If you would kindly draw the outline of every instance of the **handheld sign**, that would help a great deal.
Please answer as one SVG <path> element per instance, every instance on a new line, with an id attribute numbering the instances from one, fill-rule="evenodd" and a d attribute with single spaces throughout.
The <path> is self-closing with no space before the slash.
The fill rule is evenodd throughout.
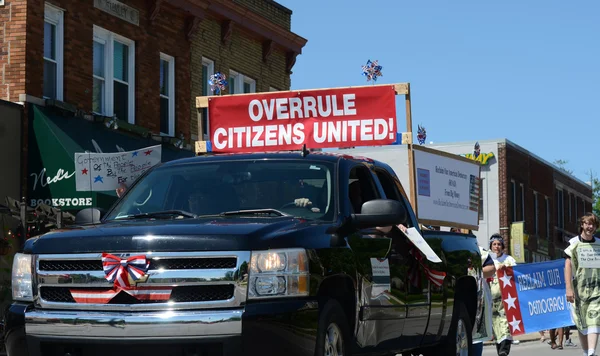
<path id="1" fill-rule="evenodd" d="M 440 263 L 443 261 L 439 257 L 433 250 L 426 241 L 421 235 L 416 228 L 412 227 L 407 229 L 406 235 L 411 242 L 423 253 L 429 261 L 436 263 Z"/>
<path id="2" fill-rule="evenodd" d="M 235 95 L 209 98 L 210 137 L 213 152 L 250 152 L 270 150 L 298 150 L 305 144 L 310 148 L 321 148 L 384 145 L 393 144 L 396 140 L 396 123 L 395 88 L 392 84 L 382 86 L 339 88 L 315 90 L 280 92 L 272 92 L 243 95 Z"/>
<path id="3" fill-rule="evenodd" d="M 162 149 L 161 145 L 157 145 L 129 152 L 107 153 L 75 153 L 74 157 L 76 172 L 76 191 L 113 191 L 122 183 L 129 184 L 151 167 L 161 162 Z"/>
<path id="4" fill-rule="evenodd" d="M 574 325 L 571 316 L 571 305 L 566 300 L 566 287 L 564 279 L 564 269 L 565 259 L 527 264 L 520 264 L 497 272 L 501 287 L 502 298 L 510 330 L 513 336 Z"/>

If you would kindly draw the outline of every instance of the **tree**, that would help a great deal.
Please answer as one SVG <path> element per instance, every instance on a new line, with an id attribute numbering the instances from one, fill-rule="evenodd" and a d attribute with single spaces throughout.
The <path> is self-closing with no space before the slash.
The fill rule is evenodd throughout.
<path id="1" fill-rule="evenodd" d="M 558 168 L 567 173 L 570 175 L 573 175 L 573 171 L 567 168 L 568 160 L 558 159 L 557 159 L 553 161 L 553 164 L 557 166 Z"/>
<path id="2" fill-rule="evenodd" d="M 593 212 L 598 216 L 600 216 L 600 179 L 593 177 L 591 177 L 592 193 L 593 203 L 592 201 L 593 207 Z"/>

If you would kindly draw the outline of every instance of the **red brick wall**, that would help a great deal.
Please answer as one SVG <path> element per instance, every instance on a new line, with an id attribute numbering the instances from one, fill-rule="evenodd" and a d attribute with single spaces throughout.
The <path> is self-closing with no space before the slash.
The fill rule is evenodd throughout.
<path id="1" fill-rule="evenodd" d="M 571 221 L 569 223 L 568 196 L 566 189 L 564 193 L 564 218 L 565 226 L 563 231 L 556 228 L 558 211 L 556 197 L 556 181 L 584 196 L 591 197 L 591 189 L 555 170 L 553 166 L 547 164 L 509 144 L 503 148 L 499 148 L 500 200 L 502 205 L 500 209 L 500 226 L 509 228 L 505 232 L 505 238 L 509 233 L 510 225 L 512 218 L 513 197 L 511 193 L 511 180 L 515 181 L 517 188 L 522 182 L 524 186 L 525 198 L 525 209 L 524 213 L 525 231 L 530 235 L 528 248 L 532 251 L 537 251 L 539 239 L 548 241 L 548 248 L 550 256 L 555 256 L 555 249 L 565 247 L 563 235 L 571 235 L 571 232 L 578 232 L 576 219 L 581 216 L 584 206 L 580 199 L 576 218 L 574 209 L 575 199 L 572 200 L 573 206 Z M 535 233 L 534 191 L 538 193 L 538 234 Z M 546 223 L 546 204 L 545 197 L 549 198 L 550 207 L 549 222 L 549 232 Z M 521 209 L 520 199 L 517 192 L 517 220 L 519 220 Z M 586 211 L 591 211 L 591 204 L 586 203 Z M 502 157 L 506 157 L 505 167 Z"/>
<path id="2" fill-rule="evenodd" d="M 175 57 L 176 113 L 176 134 L 183 132 L 188 140 L 190 131 L 190 45 L 186 37 L 186 18 L 184 13 L 165 4 L 162 5 L 158 17 L 151 23 L 149 19 L 149 3 L 144 0 L 131 0 L 122 2 L 140 11 L 140 25 L 136 26 L 95 8 L 92 1 L 49 0 L 50 3 L 64 9 L 64 101 L 88 112 L 92 110 L 93 24 L 135 41 L 135 123 L 148 128 L 157 134 L 160 130 L 159 95 L 159 69 L 160 51 Z M 43 38 L 44 0 L 28 0 L 27 73 L 27 86 L 19 92 L 42 98 L 43 82 Z"/>
<path id="3" fill-rule="evenodd" d="M 25 68 L 26 48 L 25 44 L 26 36 L 26 24 L 27 16 L 26 7 L 27 3 L 26 0 L 6 0 L 4 6 L 0 8 L 0 24 L 5 25 L 0 27 L 0 99 L 11 101 L 18 101 L 19 94 L 25 93 Z"/>

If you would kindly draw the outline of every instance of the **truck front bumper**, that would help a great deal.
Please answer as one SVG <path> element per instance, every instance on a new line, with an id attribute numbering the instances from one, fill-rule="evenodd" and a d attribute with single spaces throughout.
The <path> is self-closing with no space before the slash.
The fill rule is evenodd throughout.
<path id="1" fill-rule="evenodd" d="M 5 341 L 8 356 L 67 355 L 80 356 L 113 354 L 148 355 L 208 355 L 212 356 L 285 354 L 302 356 L 314 354 L 314 349 L 318 308 L 317 303 L 289 300 L 248 305 L 243 309 L 146 312 L 130 313 L 52 310 L 39 310 L 23 304 L 14 304 L 7 310 Z M 307 330 L 305 321 L 302 326 L 297 324 L 297 320 L 308 320 L 314 320 L 314 330 Z"/>

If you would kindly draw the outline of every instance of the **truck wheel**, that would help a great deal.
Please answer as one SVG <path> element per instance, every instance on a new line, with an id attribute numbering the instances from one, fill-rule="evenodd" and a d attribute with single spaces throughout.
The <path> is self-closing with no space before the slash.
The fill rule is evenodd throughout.
<path id="1" fill-rule="evenodd" d="M 328 300 L 320 312 L 316 345 L 316 356 L 350 356 L 349 343 L 349 329 L 346 317 L 339 303 L 334 300 Z"/>
<path id="2" fill-rule="evenodd" d="M 455 316 L 450 327 L 449 333 L 444 346 L 444 355 L 469 356 L 472 352 L 472 327 L 469 315 L 466 308 L 462 302 L 459 302 L 455 307 Z"/>

